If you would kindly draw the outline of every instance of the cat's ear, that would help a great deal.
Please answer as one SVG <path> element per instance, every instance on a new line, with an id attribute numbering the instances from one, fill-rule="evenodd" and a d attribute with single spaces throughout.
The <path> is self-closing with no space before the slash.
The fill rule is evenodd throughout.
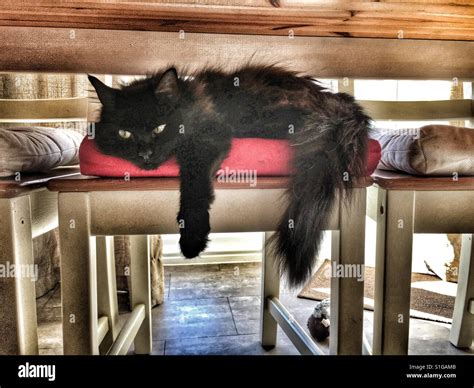
<path id="1" fill-rule="evenodd" d="M 177 97 L 179 93 L 178 80 L 177 70 L 173 67 L 165 71 L 161 77 L 160 80 L 155 89 L 155 95 L 159 96 L 163 94 L 173 98 Z"/>
<path id="2" fill-rule="evenodd" d="M 106 85 L 94 76 L 88 75 L 88 79 L 93 86 L 96 92 L 99 99 L 103 105 L 105 107 L 109 108 L 113 108 L 115 105 L 116 96 L 117 90 Z"/>

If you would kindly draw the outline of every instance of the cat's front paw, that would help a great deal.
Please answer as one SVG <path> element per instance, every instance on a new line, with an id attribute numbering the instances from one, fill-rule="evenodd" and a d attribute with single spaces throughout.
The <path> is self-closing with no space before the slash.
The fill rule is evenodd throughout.
<path id="1" fill-rule="evenodd" d="M 200 253 L 204 251 L 207 245 L 208 240 L 207 237 L 203 238 L 198 236 L 186 235 L 182 235 L 179 242 L 181 251 L 184 257 L 189 259 L 197 257 Z"/>
<path id="2" fill-rule="evenodd" d="M 179 242 L 181 251 L 184 257 L 189 258 L 194 258 L 204 251 L 208 242 L 208 235 L 210 230 L 209 221 L 209 216 L 207 211 L 198 212 L 198 210 L 184 214 L 181 211 L 178 217 L 178 221 L 180 228 L 180 232 L 181 236 Z"/>

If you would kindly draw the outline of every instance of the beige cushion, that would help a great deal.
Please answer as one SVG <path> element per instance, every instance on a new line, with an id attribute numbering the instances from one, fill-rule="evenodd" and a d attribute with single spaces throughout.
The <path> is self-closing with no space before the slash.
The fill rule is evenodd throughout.
<path id="1" fill-rule="evenodd" d="M 61 166 L 79 164 L 78 152 L 83 136 L 79 133 L 71 130 L 39 127 L 15 127 L 7 129 L 0 129 L 0 176 L 4 177 L 16 174 L 18 172 L 25 172 L 30 173 L 47 171 L 53 168 Z"/>
<path id="2" fill-rule="evenodd" d="M 474 175 L 474 129 L 445 125 L 429 125 L 413 130 L 400 130 L 396 134 L 383 131 L 376 131 L 372 136 L 381 143 L 382 155 L 378 168 L 388 170 L 396 170 L 418 175 L 450 176 L 455 173 L 459 175 Z"/>

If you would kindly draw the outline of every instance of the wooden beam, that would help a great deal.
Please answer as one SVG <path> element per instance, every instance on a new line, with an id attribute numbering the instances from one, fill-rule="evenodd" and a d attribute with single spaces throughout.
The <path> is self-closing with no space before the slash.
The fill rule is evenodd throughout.
<path id="1" fill-rule="evenodd" d="M 62 2 L 35 0 L 25 5 L 14 3 L 3 4 L 0 13 L 0 25 L 19 26 L 81 28 L 135 30 L 187 32 L 274 35 L 288 35 L 290 30 L 297 36 L 340 36 L 390 38 L 428 39 L 473 40 L 474 28 L 474 7 L 472 3 L 454 3 L 446 1 L 439 1 L 435 4 L 422 3 L 357 1 L 331 2 L 320 0 L 309 2 L 273 1 L 274 6 L 269 2 L 260 1 L 249 5 L 247 1 L 226 0 L 196 3 L 188 1 L 121 2 L 107 0 Z"/>
<path id="2" fill-rule="evenodd" d="M 317 77 L 331 78 L 414 79 L 474 79 L 474 42 L 430 41 L 416 41 L 404 39 L 364 39 L 336 38 L 260 36 L 217 34 L 202 34 L 186 33 L 181 40 L 178 33 L 166 32 L 120 31 L 87 29 L 75 30 L 73 39 L 70 29 L 18 27 L 0 27 L 0 71 L 85 72 L 103 74 L 146 74 L 167 66 L 171 63 L 185 65 L 191 70 L 212 64 L 228 69 L 248 63 L 276 63 Z"/>

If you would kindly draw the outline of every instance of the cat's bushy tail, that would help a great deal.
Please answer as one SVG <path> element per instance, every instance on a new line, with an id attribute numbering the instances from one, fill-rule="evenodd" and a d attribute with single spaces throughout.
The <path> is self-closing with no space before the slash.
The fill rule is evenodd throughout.
<path id="1" fill-rule="evenodd" d="M 307 120 L 303 129 L 295 132 L 292 142 L 294 155 L 293 160 L 293 177 L 287 192 L 288 207 L 281 220 L 279 226 L 270 243 L 270 247 L 278 259 L 281 273 L 285 274 L 291 287 L 302 285 L 310 276 L 318 253 L 323 233 L 328 222 L 338 193 L 347 198 L 348 190 L 358 178 L 365 176 L 369 120 L 350 95 L 342 94 L 328 95 L 323 107 L 315 109 L 315 113 Z"/>

